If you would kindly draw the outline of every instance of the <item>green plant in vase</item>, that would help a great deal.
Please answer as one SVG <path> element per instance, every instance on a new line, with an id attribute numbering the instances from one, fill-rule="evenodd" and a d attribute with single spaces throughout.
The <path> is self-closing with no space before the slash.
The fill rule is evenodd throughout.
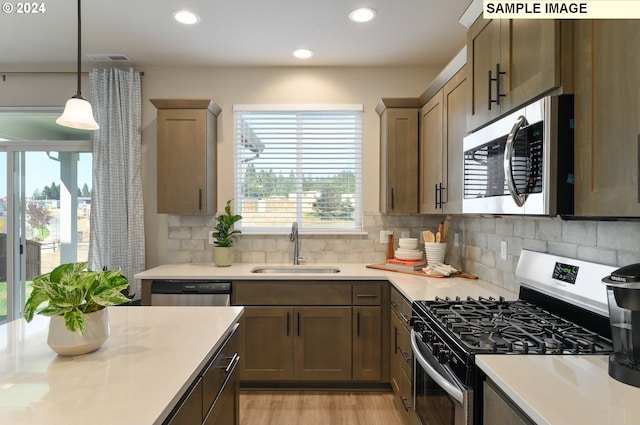
<path id="1" fill-rule="evenodd" d="M 214 238 L 214 261 L 217 266 L 227 266 L 231 265 L 233 258 L 233 252 L 232 248 L 233 244 L 233 239 L 237 237 L 242 231 L 233 229 L 235 223 L 242 219 L 242 215 L 233 214 L 231 210 L 231 204 L 232 200 L 228 200 L 223 213 L 215 217 L 217 222 L 215 229 L 212 233 L 212 237 Z"/>
<path id="2" fill-rule="evenodd" d="M 36 313 L 51 317 L 48 342 L 52 349 L 60 354 L 67 355 L 83 354 L 99 348 L 109 335 L 108 317 L 106 307 L 126 303 L 131 300 L 125 295 L 129 283 L 119 270 L 92 271 L 87 269 L 87 262 L 61 264 L 49 273 L 36 276 L 32 282 L 32 291 L 26 302 L 24 316 L 26 321 L 30 322 Z M 44 303 L 48 304 L 40 310 L 36 310 Z"/>

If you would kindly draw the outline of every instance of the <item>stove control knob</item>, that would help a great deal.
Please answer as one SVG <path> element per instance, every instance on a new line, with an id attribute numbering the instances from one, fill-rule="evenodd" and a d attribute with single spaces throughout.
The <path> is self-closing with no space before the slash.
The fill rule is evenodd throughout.
<path id="1" fill-rule="evenodd" d="M 423 322 L 415 320 L 413 324 L 413 329 L 417 332 L 422 332 L 425 326 Z"/>
<path id="2" fill-rule="evenodd" d="M 432 331 L 428 330 L 425 330 L 421 332 L 423 342 L 428 343 L 431 341 L 432 337 Z"/>
<path id="3" fill-rule="evenodd" d="M 451 352 L 448 350 L 442 349 L 437 353 L 439 362 L 443 364 L 448 364 L 451 359 Z"/>
<path id="4" fill-rule="evenodd" d="M 432 351 L 434 355 L 434 356 L 438 356 L 440 351 L 441 351 L 442 345 L 441 343 L 433 343 L 432 346 Z"/>

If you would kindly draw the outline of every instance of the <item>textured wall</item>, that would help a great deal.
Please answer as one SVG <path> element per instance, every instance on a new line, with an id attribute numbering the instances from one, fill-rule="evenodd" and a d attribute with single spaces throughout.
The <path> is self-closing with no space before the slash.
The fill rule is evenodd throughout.
<path id="1" fill-rule="evenodd" d="M 518 286 L 515 276 L 515 270 L 522 249 L 544 252 L 608 265 L 619 266 L 640 262 L 640 222 L 590 221 L 563 221 L 557 218 L 509 218 L 454 216 L 448 239 L 446 262 L 460 269 L 477 275 L 488 282 L 516 291 Z M 385 216 L 372 212 L 364 214 L 365 235 L 341 235 L 323 236 L 302 234 L 300 240 L 300 254 L 306 256 L 309 263 L 382 263 L 385 259 L 386 244 L 379 244 L 379 230 L 394 230 L 396 241 L 406 231 L 412 237 L 420 237 L 422 230 L 428 229 L 435 231 L 442 216 Z M 212 261 L 212 248 L 208 244 L 208 230 L 215 226 L 214 217 L 169 216 L 168 241 L 170 262 L 195 262 L 200 263 Z M 243 263 L 292 263 L 293 247 L 288 234 L 276 235 L 243 235 L 235 241 L 235 261 Z M 501 240 L 507 242 L 507 260 L 500 259 Z M 454 237 L 457 232 L 459 241 L 458 247 L 454 246 Z"/>
<path id="2" fill-rule="evenodd" d="M 379 230 L 393 230 L 397 248 L 397 239 L 406 231 L 410 237 L 419 237 L 421 231 L 426 228 L 436 229 L 441 217 L 407 216 L 384 216 L 377 213 L 365 213 L 364 218 L 365 235 L 310 235 L 300 234 L 300 255 L 306 256 L 309 263 L 382 263 L 385 259 L 386 244 L 379 244 Z M 214 217 L 176 216 L 171 214 L 168 219 L 168 245 L 170 262 L 195 262 L 200 263 L 212 261 L 212 248 L 208 244 L 208 229 L 213 229 L 215 225 Z M 236 262 L 249 263 L 290 263 L 293 258 L 293 247 L 288 233 L 279 235 L 253 235 L 243 234 L 234 242 Z"/>
<path id="3" fill-rule="evenodd" d="M 463 217 L 454 217 L 447 258 L 453 265 L 480 276 L 485 280 L 513 290 L 517 290 L 515 271 L 521 250 L 525 249 L 553 254 L 607 265 L 620 266 L 640 262 L 640 222 L 590 221 L 563 221 L 558 218 L 495 218 Z M 501 241 L 507 241 L 507 260 L 500 258 Z M 452 246 L 455 232 L 459 233 L 459 247 Z"/>

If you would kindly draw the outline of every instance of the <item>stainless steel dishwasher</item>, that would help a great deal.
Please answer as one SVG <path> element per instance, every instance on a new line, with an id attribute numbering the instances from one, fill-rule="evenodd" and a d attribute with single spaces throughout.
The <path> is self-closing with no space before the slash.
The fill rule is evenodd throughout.
<path id="1" fill-rule="evenodd" d="M 207 280 L 195 280 L 173 279 L 171 280 L 157 280 L 152 282 L 151 287 L 151 306 L 230 306 L 231 286 L 231 281 Z"/>

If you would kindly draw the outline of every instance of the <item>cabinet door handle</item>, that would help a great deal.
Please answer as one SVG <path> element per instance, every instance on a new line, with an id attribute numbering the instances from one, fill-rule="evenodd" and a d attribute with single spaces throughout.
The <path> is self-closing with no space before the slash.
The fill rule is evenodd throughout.
<path id="1" fill-rule="evenodd" d="M 496 65 L 496 76 L 497 77 L 493 78 L 491 69 L 488 72 L 488 110 L 492 110 L 492 104 L 500 105 L 500 98 L 507 95 L 500 93 L 500 76 L 506 74 L 506 72 L 500 70 L 500 65 L 498 62 Z M 491 88 L 493 82 L 497 83 L 496 84 L 496 97 L 495 101 L 492 97 L 492 93 Z"/>
<path id="2" fill-rule="evenodd" d="M 201 212 L 202 208 L 202 189 L 199 189 L 198 198 L 198 208 Z"/>
<path id="3" fill-rule="evenodd" d="M 286 336 L 289 336 L 290 334 L 290 314 L 291 313 L 287 312 L 286 319 Z"/>
<path id="4" fill-rule="evenodd" d="M 439 209 L 443 208 L 443 203 L 444 205 L 442 192 L 447 189 L 442 187 L 442 183 L 441 182 L 435 185 L 435 209 Z"/>
<path id="5" fill-rule="evenodd" d="M 398 351 L 398 336 L 400 333 L 397 327 L 394 327 L 395 330 L 394 335 L 394 353 L 395 355 Z"/>
<path id="6" fill-rule="evenodd" d="M 492 78 L 492 71 L 488 69 L 488 84 L 487 82 L 488 90 L 488 110 L 492 110 L 492 103 L 495 103 L 492 99 L 492 92 L 491 88 L 492 86 L 492 82 L 496 80 Z"/>
<path id="7" fill-rule="evenodd" d="M 394 210 L 395 208 L 395 201 L 394 190 L 395 189 L 391 188 L 391 209 Z"/>
<path id="8" fill-rule="evenodd" d="M 357 335 L 359 338 L 360 334 L 360 312 L 358 312 L 357 315 Z"/>
<path id="9" fill-rule="evenodd" d="M 300 336 L 300 314 L 298 311 L 297 316 L 297 336 Z"/>
<path id="10" fill-rule="evenodd" d="M 500 63 L 497 63 L 496 66 L 496 99 L 495 103 L 500 106 L 500 99 L 501 97 L 505 97 L 506 95 L 501 93 L 500 88 L 500 76 L 506 74 L 506 72 L 502 71 L 500 71 Z"/>

